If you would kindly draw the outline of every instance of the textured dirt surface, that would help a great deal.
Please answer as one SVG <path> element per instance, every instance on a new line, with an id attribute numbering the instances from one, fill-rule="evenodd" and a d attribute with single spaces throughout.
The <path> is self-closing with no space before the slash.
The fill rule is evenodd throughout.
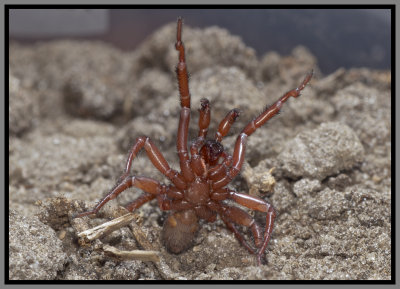
<path id="1" fill-rule="evenodd" d="M 168 254 L 160 240 L 162 225 L 167 214 L 159 209 L 155 200 L 139 208 L 137 221 L 87 245 L 79 241 L 77 234 L 118 216 L 125 212 L 120 208 L 141 194 L 138 189 L 130 189 L 106 205 L 95 218 L 72 219 L 73 214 L 89 209 L 112 188 L 123 170 L 128 149 L 139 135 L 146 135 L 152 138 L 173 168 L 178 168 L 175 142 L 179 111 L 177 83 L 174 71 L 178 53 L 174 50 L 175 24 L 171 23 L 150 36 L 138 49 L 130 53 L 124 53 L 102 43 L 62 41 L 26 46 L 10 43 L 9 166 L 9 246 L 10 279 L 200 279 L 391 279 L 391 143 L 390 72 L 364 69 L 339 70 L 325 77 L 319 73 L 317 59 L 301 46 L 293 50 L 292 55 L 282 56 L 272 52 L 258 59 L 253 49 L 224 29 L 213 27 L 203 30 L 184 27 L 183 34 L 191 76 L 192 114 L 189 137 L 196 137 L 199 101 L 203 97 L 209 98 L 212 107 L 211 136 L 226 112 L 235 107 L 241 109 L 241 115 L 223 142 L 230 154 L 237 135 L 245 124 L 285 92 L 297 86 L 311 68 L 315 70 L 315 76 L 299 98 L 288 100 L 280 114 L 249 138 L 245 165 L 241 174 L 229 185 L 239 191 L 260 196 L 272 204 L 278 213 L 273 234 L 265 255 L 265 264 L 257 268 L 255 258 L 246 251 L 219 219 L 213 223 L 203 223 L 191 249 L 179 255 Z M 160 252 L 161 261 L 157 263 L 118 259 L 108 255 L 102 247 L 107 244 L 122 250 L 153 249 Z M 134 162 L 132 173 L 151 177 L 169 183 L 151 164 L 144 152 Z M 252 213 L 259 224 L 265 223 L 265 216 L 259 213 Z M 251 233 L 241 227 L 241 231 L 251 243 Z"/>

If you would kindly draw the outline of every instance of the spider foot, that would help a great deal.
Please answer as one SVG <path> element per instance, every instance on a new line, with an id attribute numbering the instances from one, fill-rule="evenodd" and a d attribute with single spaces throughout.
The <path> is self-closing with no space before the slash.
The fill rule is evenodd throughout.
<path id="1" fill-rule="evenodd" d="M 262 255 L 262 252 L 258 252 L 257 255 L 257 265 L 260 266 L 262 265 L 261 259 Z"/>

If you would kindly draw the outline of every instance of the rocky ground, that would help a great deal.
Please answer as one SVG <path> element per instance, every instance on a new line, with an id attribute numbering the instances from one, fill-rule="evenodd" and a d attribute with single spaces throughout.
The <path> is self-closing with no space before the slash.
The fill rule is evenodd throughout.
<path id="1" fill-rule="evenodd" d="M 89 209 L 112 188 L 123 170 L 128 149 L 137 137 L 144 134 L 151 137 L 173 167 L 177 169 L 176 138 L 179 110 L 177 83 L 174 71 L 178 53 L 174 50 L 175 24 L 171 23 L 154 33 L 136 51 L 125 53 L 103 43 L 66 40 L 26 46 L 10 43 L 9 107 L 9 279 L 34 279 L 67 280 L 102 279 L 391 279 L 391 137 L 390 72 L 364 69 L 337 70 L 334 74 L 324 76 L 319 72 L 317 60 L 303 47 L 297 47 L 288 57 L 271 52 L 258 59 L 254 50 L 224 29 L 213 27 L 202 30 L 185 26 L 183 34 L 186 47 L 193 111 L 189 137 L 196 137 L 199 101 L 205 96 L 210 100 L 212 108 L 211 135 L 226 112 L 235 107 L 241 110 L 240 117 L 223 143 L 230 153 L 237 135 L 246 123 L 285 92 L 300 84 L 307 72 L 314 68 L 315 75 L 300 98 L 288 100 L 280 114 L 249 138 L 244 169 L 231 185 L 238 190 L 262 197 L 273 205 L 278 213 L 273 234 L 265 255 L 264 265 L 256 267 L 256 259 L 245 250 L 219 219 L 214 223 L 203 223 L 190 250 L 178 255 L 168 253 L 159 239 L 166 212 L 160 211 L 155 200 L 145 205 L 136 213 L 135 222 L 90 243 L 82 243 L 77 234 L 81 231 L 103 223 L 124 213 L 120 207 L 135 199 L 141 192 L 137 189 L 130 189 L 105 206 L 95 218 L 72 219 L 73 214 Z M 161 261 L 153 262 L 118 258 L 106 252 L 107 245 L 124 251 L 150 249 L 157 250 Z M 134 161 L 132 172 L 167 182 L 143 154 Z M 258 223 L 265 223 L 265 215 L 252 212 Z M 241 227 L 241 231 L 251 243 L 251 233 Z"/>

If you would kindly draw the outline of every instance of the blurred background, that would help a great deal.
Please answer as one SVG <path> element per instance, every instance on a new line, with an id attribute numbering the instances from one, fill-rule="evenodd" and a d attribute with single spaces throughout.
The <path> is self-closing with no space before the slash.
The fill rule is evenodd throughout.
<path id="1" fill-rule="evenodd" d="M 165 24 L 176 20 L 179 15 L 185 19 L 185 24 L 194 27 L 204 27 L 215 25 L 225 28 L 235 35 L 239 35 L 247 45 L 255 49 L 259 58 L 267 51 L 275 50 L 282 55 L 288 55 L 294 47 L 301 44 L 307 47 L 317 58 L 322 73 L 327 74 L 332 72 L 339 68 L 366 67 L 376 69 L 391 69 L 391 11 L 386 9 L 202 9 L 10 9 L 9 14 L 9 40 L 27 44 L 64 38 L 75 39 L 88 39 L 105 41 L 123 50 L 132 50 L 154 31 Z"/>

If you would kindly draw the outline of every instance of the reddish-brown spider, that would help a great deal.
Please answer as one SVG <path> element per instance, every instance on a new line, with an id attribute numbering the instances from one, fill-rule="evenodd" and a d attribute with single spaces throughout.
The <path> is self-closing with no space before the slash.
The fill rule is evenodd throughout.
<path id="1" fill-rule="evenodd" d="M 115 198 L 122 192 L 131 187 L 136 187 L 144 191 L 142 195 L 126 206 L 127 210 L 131 211 L 156 198 L 160 209 L 172 211 L 164 223 L 162 237 L 166 247 L 171 253 L 179 253 L 189 248 L 195 235 L 199 228 L 198 219 L 204 219 L 209 222 L 214 222 L 218 214 L 226 225 L 249 252 L 256 255 L 258 264 L 261 265 L 261 257 L 265 251 L 272 232 L 274 220 L 276 214 L 274 208 L 263 199 L 240 193 L 226 187 L 239 173 L 244 161 L 247 138 L 271 118 L 278 113 L 284 103 L 291 97 L 298 97 L 313 75 L 311 71 L 298 87 L 288 92 L 271 106 L 267 108 L 258 116 L 248 123 L 237 138 L 232 157 L 227 153 L 221 142 L 240 113 L 237 109 L 232 109 L 220 123 L 214 139 L 206 139 L 210 120 L 210 105 L 207 99 L 201 99 L 198 136 L 190 146 L 190 156 L 187 149 L 188 135 L 188 129 L 191 111 L 190 106 L 190 97 L 184 47 L 181 37 L 183 20 L 179 17 L 177 24 L 177 40 L 175 46 L 179 54 L 179 61 L 176 69 L 179 86 L 181 108 L 177 138 L 177 148 L 180 166 L 180 172 L 172 169 L 149 137 L 144 136 L 138 137 L 131 149 L 126 164 L 124 172 L 115 186 L 92 210 L 76 215 L 80 217 L 97 213 L 103 205 Z M 171 181 L 172 185 L 164 185 L 153 179 L 147 177 L 128 175 L 134 159 L 143 147 L 152 164 Z M 250 209 L 266 213 L 266 221 L 265 230 L 263 235 L 259 226 L 251 216 L 240 208 L 227 205 L 224 201 L 228 199 Z M 253 236 L 256 249 L 249 245 L 237 229 L 235 224 L 249 227 Z"/>

